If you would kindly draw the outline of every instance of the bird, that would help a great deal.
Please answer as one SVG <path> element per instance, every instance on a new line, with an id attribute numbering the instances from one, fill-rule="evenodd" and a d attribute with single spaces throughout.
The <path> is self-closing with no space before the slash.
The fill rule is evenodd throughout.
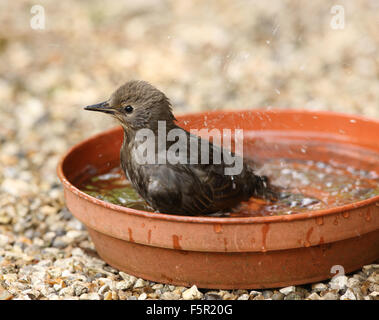
<path id="1" fill-rule="evenodd" d="M 226 163 L 224 156 L 221 157 L 221 161 L 214 161 L 216 154 L 222 154 L 222 146 L 218 145 L 191 133 L 177 125 L 177 121 L 173 113 L 171 102 L 164 93 L 146 81 L 138 80 L 129 80 L 113 92 L 108 100 L 97 104 L 86 106 L 85 110 L 101 112 L 108 114 L 116 118 L 123 128 L 123 141 L 120 151 L 120 165 L 126 177 L 137 192 L 156 212 L 168 214 L 194 216 L 227 212 L 243 201 L 247 201 L 252 197 L 274 201 L 278 198 L 277 193 L 270 184 L 266 176 L 258 176 L 254 172 L 251 160 L 244 159 L 233 152 L 228 153 L 241 161 L 242 167 L 239 174 L 227 175 L 224 170 L 231 166 Z M 160 154 L 158 149 L 159 123 L 165 123 L 166 131 L 175 130 L 182 139 L 171 141 L 166 140 L 166 145 L 163 151 L 167 151 L 176 143 L 187 150 L 192 143 L 197 143 L 195 157 L 198 161 L 182 161 L 191 160 L 188 152 L 176 163 L 155 161 Z M 143 142 L 138 135 L 141 130 L 148 130 L 153 133 L 154 155 L 155 163 L 141 163 L 139 158 Z M 209 161 L 204 163 L 200 161 L 203 150 L 200 146 L 204 141 L 208 145 Z M 173 155 L 178 156 L 178 148 Z"/>

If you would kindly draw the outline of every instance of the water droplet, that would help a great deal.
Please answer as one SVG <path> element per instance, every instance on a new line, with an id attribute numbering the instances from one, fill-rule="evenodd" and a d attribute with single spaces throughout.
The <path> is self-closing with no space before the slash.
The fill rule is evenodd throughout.
<path id="1" fill-rule="evenodd" d="M 323 217 L 317 217 L 316 219 L 316 223 L 319 225 L 323 225 L 324 224 L 324 220 Z"/>
<path id="2" fill-rule="evenodd" d="M 213 228 L 216 233 L 221 233 L 222 231 L 222 225 L 220 224 L 215 224 L 214 223 Z"/>

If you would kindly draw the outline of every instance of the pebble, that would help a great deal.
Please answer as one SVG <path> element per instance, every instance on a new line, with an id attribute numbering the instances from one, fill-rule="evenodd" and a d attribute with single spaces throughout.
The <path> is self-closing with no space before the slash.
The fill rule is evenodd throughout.
<path id="1" fill-rule="evenodd" d="M 283 288 L 278 291 L 285 295 L 287 295 L 291 293 L 295 292 L 296 289 L 295 286 L 290 286 Z"/>
<path id="2" fill-rule="evenodd" d="M 347 286 L 348 282 L 348 278 L 345 276 L 336 276 L 338 277 L 333 277 L 331 281 L 330 282 L 330 287 L 333 289 L 341 290 L 345 290 Z"/>
<path id="3" fill-rule="evenodd" d="M 180 299 L 180 295 L 177 294 L 169 291 L 162 293 L 160 296 L 161 299 L 164 300 L 176 300 Z"/>
<path id="4" fill-rule="evenodd" d="M 3 180 L 2 184 L 0 186 L 0 190 L 5 193 L 15 196 L 26 195 L 32 192 L 33 191 L 32 186 L 25 181 L 13 179 L 8 178 L 8 179 Z"/>
<path id="5" fill-rule="evenodd" d="M 88 287 L 80 283 L 77 283 L 77 282 L 73 284 L 73 286 L 74 292 L 76 296 L 82 296 L 82 295 L 87 293 L 88 291 Z"/>
<path id="6" fill-rule="evenodd" d="M 59 295 L 62 296 L 75 296 L 75 289 L 71 286 L 69 287 L 62 288 L 59 292 Z"/>
<path id="7" fill-rule="evenodd" d="M 328 292 L 322 296 L 321 299 L 322 300 L 339 300 L 339 295 L 337 293 L 333 292 Z"/>
<path id="8" fill-rule="evenodd" d="M 134 282 L 130 281 L 122 280 L 124 281 L 120 281 L 116 283 L 116 288 L 119 290 L 126 290 L 132 287 Z"/>
<path id="9" fill-rule="evenodd" d="M 203 293 L 202 293 L 198 290 L 196 285 L 193 285 L 192 287 L 186 290 L 182 293 L 182 296 L 184 300 L 198 300 L 202 298 L 203 297 Z"/>
<path id="10" fill-rule="evenodd" d="M 103 285 L 98 291 L 98 294 L 101 295 L 105 294 L 109 289 L 110 291 L 110 288 L 108 284 Z"/>
<path id="11" fill-rule="evenodd" d="M 215 293 L 205 293 L 204 298 L 206 300 L 222 300 L 222 298 L 219 294 Z"/>
<path id="12" fill-rule="evenodd" d="M 134 286 L 134 288 L 142 288 L 146 286 L 147 285 L 147 281 L 144 280 L 140 278 L 138 278 L 135 283 Z"/>
<path id="13" fill-rule="evenodd" d="M 368 281 L 372 283 L 377 284 L 379 283 L 379 272 L 375 272 L 375 271 L 367 278 L 367 282 Z"/>
<path id="14" fill-rule="evenodd" d="M 134 284 L 135 282 L 137 279 L 137 278 L 131 275 L 125 273 L 121 271 L 120 270 L 119 274 L 123 280 L 130 281 L 132 281 Z"/>
<path id="15" fill-rule="evenodd" d="M 0 286 L 0 300 L 9 300 L 13 298 L 13 295 L 5 289 Z"/>
<path id="16" fill-rule="evenodd" d="M 362 267 L 362 271 L 368 275 L 369 275 L 373 272 L 375 271 L 379 271 L 379 264 L 369 264 L 371 265 L 366 265 Z"/>
<path id="17" fill-rule="evenodd" d="M 347 287 L 350 288 L 357 287 L 359 286 L 361 282 L 358 279 L 354 278 L 349 278 L 347 282 Z"/>
<path id="18" fill-rule="evenodd" d="M 113 300 L 112 297 L 112 292 L 108 291 L 104 294 L 104 300 Z"/>
<path id="19" fill-rule="evenodd" d="M 0 234 L 0 247 L 5 247 L 5 245 L 7 245 L 9 241 L 9 237 L 5 235 Z"/>
<path id="20" fill-rule="evenodd" d="M 157 289 L 161 289 L 165 286 L 162 284 L 154 284 L 152 287 L 152 289 L 157 290 Z"/>
<path id="21" fill-rule="evenodd" d="M 289 294 L 284 297 L 284 300 L 301 300 L 301 296 L 298 294 L 294 292 L 290 292 Z"/>
<path id="22" fill-rule="evenodd" d="M 284 298 L 284 294 L 280 292 L 275 292 L 271 297 L 272 300 L 283 300 Z"/>
<path id="23" fill-rule="evenodd" d="M 262 293 L 265 298 L 266 299 L 271 298 L 273 294 L 274 293 L 270 290 L 264 290 Z"/>
<path id="24" fill-rule="evenodd" d="M 82 240 L 86 238 L 86 232 L 81 231 L 77 230 L 71 230 L 66 233 L 65 238 L 67 243 L 78 241 Z"/>
<path id="25" fill-rule="evenodd" d="M 311 286 L 313 291 L 318 292 L 322 292 L 327 290 L 328 288 L 329 287 L 325 284 L 321 283 L 315 283 L 317 284 L 312 284 L 312 286 Z"/>
<path id="26" fill-rule="evenodd" d="M 100 300 L 100 297 L 98 293 L 92 292 L 90 293 L 85 293 L 81 295 L 80 296 L 80 300 Z"/>
<path id="27" fill-rule="evenodd" d="M 142 293 L 138 298 L 138 300 L 146 300 L 147 296 L 147 294 L 146 293 Z"/>
<path id="28" fill-rule="evenodd" d="M 252 290 L 252 292 L 251 290 L 249 294 L 254 297 L 255 296 L 262 294 L 260 291 Z"/>
<path id="29" fill-rule="evenodd" d="M 344 294 L 340 297 L 340 300 L 357 300 L 357 299 L 353 292 L 349 287 Z"/>
<path id="30" fill-rule="evenodd" d="M 307 299 L 312 300 L 319 300 L 322 298 L 315 292 L 313 292 L 309 295 L 308 295 Z"/>

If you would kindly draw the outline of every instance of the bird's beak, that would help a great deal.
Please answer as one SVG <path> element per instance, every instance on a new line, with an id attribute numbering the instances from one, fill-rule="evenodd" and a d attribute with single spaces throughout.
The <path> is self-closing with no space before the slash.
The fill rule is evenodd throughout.
<path id="1" fill-rule="evenodd" d="M 110 107 L 108 102 L 106 101 L 105 101 L 98 104 L 90 105 L 85 107 L 84 109 L 86 110 L 102 112 L 110 114 L 114 114 L 114 112 L 115 110 Z"/>

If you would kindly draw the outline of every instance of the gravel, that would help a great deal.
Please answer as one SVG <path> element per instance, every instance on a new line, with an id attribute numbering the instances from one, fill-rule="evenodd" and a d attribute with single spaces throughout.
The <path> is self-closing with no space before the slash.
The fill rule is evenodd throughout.
<path id="1" fill-rule="evenodd" d="M 372 21 L 376 20 L 378 7 L 374 1 L 344 2 L 346 17 L 345 30 L 333 30 L 330 25 L 330 5 L 314 2 L 271 1 L 269 6 L 262 2 L 230 1 L 197 2 L 148 0 L 108 1 L 105 7 L 102 1 L 81 2 L 73 0 L 43 3 L 46 15 L 46 29 L 34 31 L 29 24 L 31 3 L 27 0 L 17 1 L 0 2 L 0 115 L 0 300 L 143 300 L 147 299 L 262 300 L 304 299 L 315 300 L 379 300 L 379 264 L 370 264 L 353 273 L 321 283 L 266 290 L 203 290 L 196 287 L 177 287 L 140 279 L 110 267 L 98 256 L 86 229 L 65 207 L 62 187 L 56 175 L 56 165 L 63 153 L 76 143 L 115 124 L 109 117 L 83 112 L 82 106 L 102 101 L 119 85 L 132 75 L 150 82 L 162 89 L 171 98 L 176 114 L 208 109 L 271 108 L 305 108 L 311 110 L 330 110 L 379 118 L 378 54 L 379 30 L 372 27 Z"/>

